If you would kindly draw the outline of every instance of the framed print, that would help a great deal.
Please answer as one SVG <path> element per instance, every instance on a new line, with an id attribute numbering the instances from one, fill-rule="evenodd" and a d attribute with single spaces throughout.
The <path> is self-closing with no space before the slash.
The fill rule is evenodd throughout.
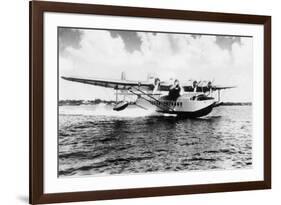
<path id="1" fill-rule="evenodd" d="M 30 203 L 34 204 L 173 195 L 263 189 L 271 189 L 271 16 L 266 16 L 142 8 L 66 3 L 30 1 Z"/>

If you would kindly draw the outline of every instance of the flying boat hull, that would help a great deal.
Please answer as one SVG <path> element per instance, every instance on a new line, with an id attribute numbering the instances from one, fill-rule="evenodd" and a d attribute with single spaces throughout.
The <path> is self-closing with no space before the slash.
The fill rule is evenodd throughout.
<path id="1" fill-rule="evenodd" d="M 205 116 L 209 114 L 216 105 L 216 101 L 214 99 L 202 100 L 203 101 L 195 100 L 190 100 L 190 98 L 185 96 L 180 97 L 175 100 L 170 100 L 167 96 L 164 96 L 160 97 L 156 100 L 151 100 L 151 101 L 140 98 L 136 101 L 136 104 L 140 105 L 148 109 L 153 109 L 157 112 L 165 114 L 176 114 L 177 116 L 189 118 L 195 118 Z"/>
<path id="2" fill-rule="evenodd" d="M 213 103 L 209 105 L 200 109 L 189 111 L 168 111 L 158 110 L 156 111 L 160 113 L 171 114 L 175 114 L 180 117 L 191 118 L 197 118 L 205 116 L 211 113 L 214 107 L 215 107 L 215 103 Z"/>

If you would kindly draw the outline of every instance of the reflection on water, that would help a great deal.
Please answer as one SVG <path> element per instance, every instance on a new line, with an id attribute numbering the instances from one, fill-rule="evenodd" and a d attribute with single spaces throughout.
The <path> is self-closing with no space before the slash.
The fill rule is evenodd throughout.
<path id="1" fill-rule="evenodd" d="M 63 106 L 59 107 L 59 176 L 74 176 L 102 174 L 141 173 L 147 172 L 191 170 L 228 169 L 251 168 L 252 164 L 252 106 L 224 106 L 216 108 L 210 115 L 204 118 L 196 119 L 179 119 L 175 117 L 165 117 L 146 112 L 139 109 L 128 109 L 123 112 L 114 112 L 110 106 L 100 105 L 96 106 Z"/>

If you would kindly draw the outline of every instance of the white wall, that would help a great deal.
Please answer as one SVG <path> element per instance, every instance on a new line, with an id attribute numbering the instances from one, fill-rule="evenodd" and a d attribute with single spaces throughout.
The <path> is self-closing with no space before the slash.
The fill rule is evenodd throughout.
<path id="1" fill-rule="evenodd" d="M 28 1 L 24 0 L 7 0 L 1 2 L 1 14 L 0 50 L 1 54 L 0 63 L 1 78 L 0 82 L 1 94 L 0 106 L 1 110 L 0 114 L 1 118 L 1 140 L 0 147 L 1 157 L 0 204 L 14 205 L 17 204 L 27 204 L 28 194 L 28 71 Z M 182 196 L 163 197 L 119 200 L 95 202 L 98 205 L 110 204 L 114 205 L 123 204 L 199 204 L 234 205 L 247 203 L 256 204 L 280 204 L 281 184 L 281 165 L 279 155 L 281 158 L 281 140 L 279 130 L 279 117 L 281 114 L 280 102 L 281 98 L 278 88 L 281 88 L 281 73 L 280 54 L 279 49 L 281 45 L 281 11 L 281 6 L 278 5 L 279 1 L 273 0 L 161 0 L 85 0 L 82 2 L 87 2 L 103 4 L 110 4 L 134 6 L 154 7 L 180 9 L 246 13 L 272 15 L 273 21 L 273 117 L 273 189 L 265 191 L 254 191 L 227 193 L 205 194 Z M 93 204 L 93 202 L 86 203 L 72 203 L 75 204 Z"/>

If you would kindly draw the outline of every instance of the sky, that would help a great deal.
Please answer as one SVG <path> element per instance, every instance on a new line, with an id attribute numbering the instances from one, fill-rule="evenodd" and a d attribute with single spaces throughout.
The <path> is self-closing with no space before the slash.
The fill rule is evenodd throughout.
<path id="1" fill-rule="evenodd" d="M 227 86 L 238 86 L 234 89 L 227 90 L 222 92 L 222 100 L 229 102 L 252 102 L 253 49 L 253 41 L 251 37 L 226 36 L 222 36 L 198 34 L 182 34 L 170 33 L 126 31 L 65 28 L 60 28 L 58 33 L 59 51 L 59 76 L 64 76 L 84 78 L 95 78 L 120 79 L 122 71 L 126 73 L 126 78 L 129 80 L 146 81 L 148 75 L 158 77 L 163 81 L 167 81 L 171 78 L 177 79 L 182 83 L 187 83 L 190 79 L 214 81 L 213 84 Z M 115 99 L 114 90 L 95 86 L 66 81 L 60 78 L 59 83 L 59 99 L 73 99 L 92 100 L 98 98 L 106 100 L 111 100 Z"/>

